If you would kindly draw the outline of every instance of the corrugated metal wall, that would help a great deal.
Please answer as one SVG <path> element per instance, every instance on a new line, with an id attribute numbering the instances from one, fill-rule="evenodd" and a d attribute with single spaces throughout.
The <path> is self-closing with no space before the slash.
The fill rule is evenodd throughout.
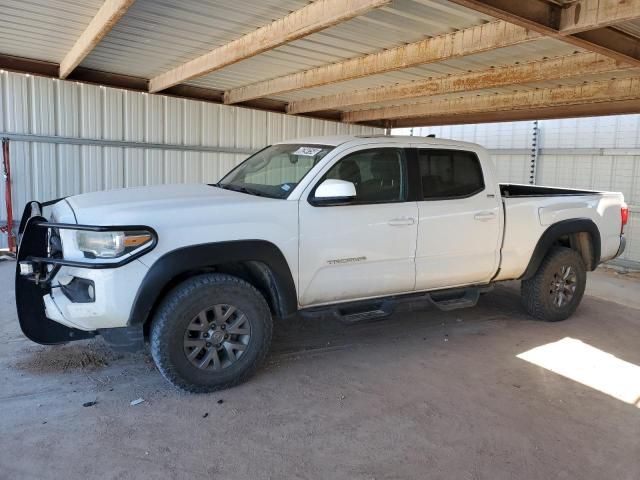
<path id="1" fill-rule="evenodd" d="M 546 120 L 538 122 L 536 183 L 542 185 L 571 187 L 622 192 L 631 209 L 630 222 L 626 230 L 628 245 L 622 259 L 640 263 L 640 115 L 621 115 L 615 116 L 557 120 Z M 499 182 L 528 183 L 534 143 L 534 122 L 503 123 L 398 129 L 393 133 L 420 135 L 436 134 L 437 137 L 450 138 L 478 143 L 491 150 L 492 157 L 496 165 Z"/>
<path id="2" fill-rule="evenodd" d="M 0 72 L 0 137 L 5 133 L 29 134 L 103 140 L 195 146 L 204 148 L 219 147 L 252 151 L 281 140 L 315 135 L 356 134 L 382 133 L 379 129 L 351 125 L 161 96 L 40 77 L 4 72 Z M 207 151 L 149 148 L 41 143 L 34 141 L 10 141 L 14 217 L 18 219 L 26 202 L 33 199 L 42 201 L 84 192 L 122 187 L 165 183 L 214 182 L 246 157 L 248 153 L 236 154 Z M 4 182 L 0 182 L 0 223 L 6 223 L 6 207 L 4 203 Z M 0 235 L 0 247 L 6 246 L 6 235 Z"/>

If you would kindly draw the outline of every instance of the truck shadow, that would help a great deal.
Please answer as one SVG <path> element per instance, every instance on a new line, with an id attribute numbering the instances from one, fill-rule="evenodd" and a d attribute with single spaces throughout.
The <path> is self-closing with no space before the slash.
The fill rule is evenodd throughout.
<path id="1" fill-rule="evenodd" d="M 386 318 L 352 324 L 346 324 L 330 314 L 322 317 L 310 318 L 299 315 L 288 319 L 277 319 L 274 326 L 274 335 L 272 347 L 272 355 L 290 354 L 300 352 L 341 349 L 358 344 L 374 343 L 379 339 L 393 339 L 401 342 L 402 338 L 441 335 L 444 340 L 452 331 L 483 335 L 488 322 L 512 320 L 519 321 L 531 320 L 521 307 L 519 291 L 510 286 L 501 286 L 481 297 L 476 307 L 445 312 L 421 302 L 400 305 L 392 315 Z"/>

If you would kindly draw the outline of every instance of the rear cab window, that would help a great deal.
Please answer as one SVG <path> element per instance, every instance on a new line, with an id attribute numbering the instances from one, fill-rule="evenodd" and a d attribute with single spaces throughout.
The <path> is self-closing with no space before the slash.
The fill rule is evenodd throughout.
<path id="1" fill-rule="evenodd" d="M 467 198 L 482 192 L 485 188 L 485 184 L 481 164 L 476 154 L 468 151 L 441 149 L 418 149 L 418 159 L 423 201 Z"/>

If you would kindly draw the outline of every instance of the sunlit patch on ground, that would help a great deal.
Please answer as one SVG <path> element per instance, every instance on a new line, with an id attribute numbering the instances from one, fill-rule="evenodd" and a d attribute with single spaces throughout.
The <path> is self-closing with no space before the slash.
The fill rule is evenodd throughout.
<path id="1" fill-rule="evenodd" d="M 519 358 L 597 390 L 624 402 L 640 408 L 640 366 L 622 360 L 608 353 L 574 338 L 566 337 L 556 342 L 550 343 L 531 349 L 516 356 Z"/>

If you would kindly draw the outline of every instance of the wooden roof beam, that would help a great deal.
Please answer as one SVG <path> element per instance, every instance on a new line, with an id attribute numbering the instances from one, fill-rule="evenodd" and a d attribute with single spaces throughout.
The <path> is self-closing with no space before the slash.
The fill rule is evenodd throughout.
<path id="1" fill-rule="evenodd" d="M 59 71 L 59 77 L 63 79 L 67 77 L 86 57 L 113 27 L 126 12 L 135 0 L 106 0 L 97 13 L 66 55 L 60 64 Z"/>
<path id="2" fill-rule="evenodd" d="M 573 45 L 608 56 L 615 59 L 640 66 L 640 40 L 616 30 L 610 26 L 640 18 L 640 0 L 577 0 L 573 3 L 564 7 L 542 0 L 515 1 L 511 0 L 449 0 L 452 2 L 491 16 L 501 19 Z"/>
<path id="3" fill-rule="evenodd" d="M 296 90 L 311 88 L 363 77 L 461 57 L 490 50 L 519 44 L 540 38 L 540 34 L 505 21 L 495 21 L 401 46 L 375 53 L 291 74 L 225 91 L 225 103 L 231 104 Z"/>
<path id="4" fill-rule="evenodd" d="M 355 123 L 379 120 L 404 119 L 418 117 L 429 117 L 463 115 L 486 112 L 492 112 L 496 113 L 510 110 L 527 109 L 533 110 L 543 108 L 607 102 L 616 102 L 640 100 L 640 77 L 636 77 L 597 82 L 593 82 L 577 86 L 569 86 L 550 88 L 506 94 L 471 95 L 457 98 L 440 100 L 424 103 L 395 106 L 349 112 L 345 112 L 342 117 L 343 122 Z"/>
<path id="5" fill-rule="evenodd" d="M 587 52 L 539 61 L 488 69 L 482 71 L 451 75 L 389 86 L 384 86 L 293 101 L 288 104 L 286 113 L 295 114 L 324 110 L 343 109 L 348 106 L 362 105 L 452 93 L 503 87 L 549 80 L 555 80 L 621 70 L 630 68 L 628 65 L 595 53 Z"/>
<path id="6" fill-rule="evenodd" d="M 149 91 L 154 93 L 194 78 L 199 77 L 298 39 L 345 21 L 364 14 L 371 10 L 388 4 L 392 0 L 318 0 L 290 14 L 224 45 L 155 77 L 150 80 Z"/>

